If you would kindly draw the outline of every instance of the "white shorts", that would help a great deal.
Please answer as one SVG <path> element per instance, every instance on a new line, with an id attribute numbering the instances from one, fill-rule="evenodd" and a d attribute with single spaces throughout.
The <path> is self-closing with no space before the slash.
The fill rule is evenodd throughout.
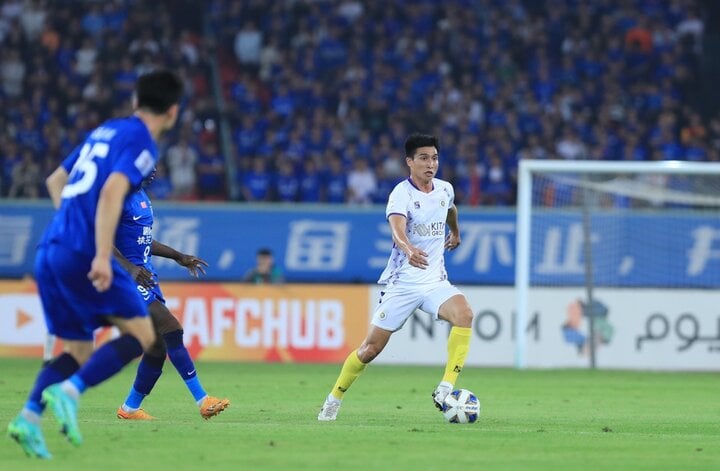
<path id="1" fill-rule="evenodd" d="M 456 295 L 463 294 L 446 280 L 437 283 L 413 285 L 388 285 L 381 293 L 380 299 L 373 316 L 371 323 L 376 326 L 389 331 L 398 331 L 417 308 L 432 315 L 434 320 L 438 320 L 439 307 L 446 301 Z"/>

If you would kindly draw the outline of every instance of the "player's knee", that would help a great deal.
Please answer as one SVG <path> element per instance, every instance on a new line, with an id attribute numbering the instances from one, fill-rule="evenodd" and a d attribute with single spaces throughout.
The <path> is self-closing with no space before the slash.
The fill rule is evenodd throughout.
<path id="1" fill-rule="evenodd" d="M 134 335 L 140 343 L 142 347 L 144 352 L 150 352 L 152 348 L 156 341 L 157 337 L 153 329 L 144 329 L 134 334 Z"/>
<path id="2" fill-rule="evenodd" d="M 158 301 L 155 301 L 150 307 L 150 311 L 153 323 L 159 335 L 164 335 L 170 332 L 182 329 L 182 326 L 176 317 L 169 311 L 165 305 Z"/>
<path id="3" fill-rule="evenodd" d="M 178 331 L 182 332 L 182 326 L 178 320 L 173 316 L 165 319 L 158 323 L 157 331 L 159 335 L 164 336 L 170 333 Z"/>
<path id="4" fill-rule="evenodd" d="M 458 327 L 463 327 L 467 328 L 472 326 L 473 317 L 473 313 L 469 306 L 466 306 L 457 313 L 455 317 L 455 321 L 453 324 Z"/>
<path id="5" fill-rule="evenodd" d="M 92 342 L 67 342 L 65 348 L 65 352 L 71 355 L 78 364 L 82 365 L 88 361 L 94 350 Z"/>
<path id="6" fill-rule="evenodd" d="M 164 358 L 167 354 L 167 349 L 165 343 L 161 336 L 157 336 L 155 341 L 150 348 L 146 350 L 147 354 L 154 357 L 160 357 Z"/>

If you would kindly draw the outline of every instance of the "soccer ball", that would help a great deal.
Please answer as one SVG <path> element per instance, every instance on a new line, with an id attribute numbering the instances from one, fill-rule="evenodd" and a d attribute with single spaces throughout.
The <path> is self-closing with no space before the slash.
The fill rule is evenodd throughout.
<path id="1" fill-rule="evenodd" d="M 459 389 L 451 392 L 445 399 L 443 407 L 443 414 L 449 423 L 472 423 L 479 419 L 481 407 L 480 402 L 476 395 L 470 391 L 465 389 Z"/>

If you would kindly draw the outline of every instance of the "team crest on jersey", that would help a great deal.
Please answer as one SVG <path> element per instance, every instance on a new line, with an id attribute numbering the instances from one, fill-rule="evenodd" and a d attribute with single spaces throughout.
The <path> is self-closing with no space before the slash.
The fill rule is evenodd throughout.
<path id="1" fill-rule="evenodd" d="M 442 206 L 444 207 L 446 203 L 445 202 L 444 200 L 441 200 L 441 206 Z"/>
<path id="2" fill-rule="evenodd" d="M 140 204 L 141 208 L 146 209 L 148 207 L 146 202 L 145 201 L 141 201 Z"/>
<path id="3" fill-rule="evenodd" d="M 420 209 L 420 203 L 419 201 L 415 201 L 414 204 L 415 209 Z"/>

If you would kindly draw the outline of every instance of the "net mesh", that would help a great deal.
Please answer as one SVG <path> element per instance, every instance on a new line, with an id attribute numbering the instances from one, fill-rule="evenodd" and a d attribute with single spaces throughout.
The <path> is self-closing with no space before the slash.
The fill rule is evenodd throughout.
<path id="1" fill-rule="evenodd" d="M 720 175 L 703 175 L 644 173 L 595 173 L 533 172 L 531 223 L 530 269 L 530 284 L 536 286 L 584 286 L 589 282 L 594 286 L 631 287 L 720 287 L 720 220 L 716 217 L 720 203 Z M 584 243 L 589 233 L 591 251 L 587 252 Z M 585 265 L 586 258 L 590 260 L 589 281 Z"/>

